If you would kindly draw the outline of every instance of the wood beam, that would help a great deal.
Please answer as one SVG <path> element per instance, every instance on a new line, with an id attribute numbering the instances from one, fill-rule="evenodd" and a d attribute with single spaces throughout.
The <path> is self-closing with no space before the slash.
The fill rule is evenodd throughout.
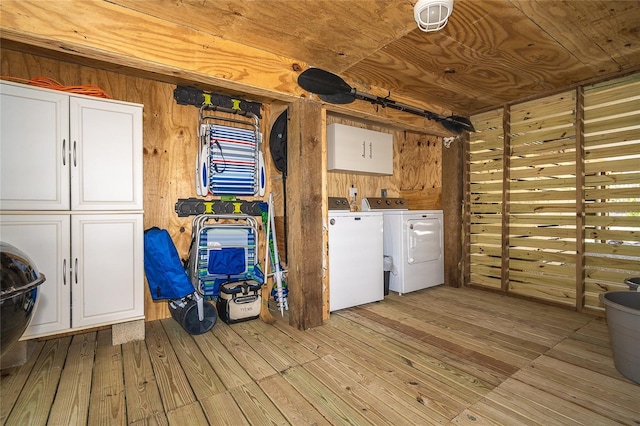
<path id="1" fill-rule="evenodd" d="M 470 171 L 470 135 L 467 133 L 464 138 L 464 144 L 462 148 L 462 162 L 461 167 L 463 168 L 462 181 L 463 188 L 462 211 L 463 209 L 462 218 L 463 221 L 462 238 L 461 242 L 463 251 L 462 254 L 461 279 L 461 286 L 466 286 L 470 285 L 471 263 L 471 248 L 470 225 L 471 217 L 470 213 L 471 197 L 470 184 L 471 180 Z"/>
<path id="2" fill-rule="evenodd" d="M 509 292 L 510 268 L 509 262 L 510 230 L 510 184 L 511 144 L 511 107 L 505 105 L 503 116 L 504 141 L 503 148 L 503 187 L 501 209 L 502 214 L 501 235 L 502 244 L 501 269 L 501 290 L 504 292 Z"/>
<path id="3" fill-rule="evenodd" d="M 305 93 L 296 85 L 297 71 L 306 68 L 306 64 L 298 64 L 287 58 L 272 54 L 169 22 L 105 1 L 27 1 L 3 0 L 1 22 L 2 38 L 53 50 L 105 61 L 127 67 L 168 75 L 190 77 L 224 88 L 241 91 L 250 88 L 258 94 L 279 98 L 290 98 Z"/>
<path id="4" fill-rule="evenodd" d="M 469 142 L 467 138 L 459 137 L 447 148 L 443 146 L 442 153 L 442 204 L 444 219 L 444 277 L 446 286 L 461 287 L 464 281 L 462 276 L 463 254 L 462 240 L 463 232 L 463 178 L 465 170 L 464 153 L 463 145 Z"/>
<path id="5" fill-rule="evenodd" d="M 576 310 L 581 313 L 584 309 L 586 300 L 585 293 L 585 283 L 586 274 L 585 267 L 585 151 L 584 128 L 584 87 L 582 86 L 577 88 L 576 93 L 576 156 L 576 255 L 576 277 L 575 288 L 576 294 L 575 298 Z"/>
<path id="6" fill-rule="evenodd" d="M 289 106 L 289 120 L 287 147 L 287 200 L 286 213 L 289 223 L 296 224 L 295 228 L 291 226 L 287 235 L 289 248 L 287 253 L 288 267 L 289 303 L 290 308 L 289 317 L 290 325 L 302 330 L 322 325 L 323 317 L 323 208 L 323 154 L 324 114 L 320 103 L 307 100 L 301 100 Z"/>
<path id="7" fill-rule="evenodd" d="M 355 101 L 354 103 L 343 105 L 326 103 L 324 106 L 330 112 L 354 118 L 381 123 L 404 130 L 410 130 L 437 136 L 450 136 L 453 134 L 446 130 L 438 123 L 419 116 L 389 108 L 385 108 L 365 101 Z M 429 108 L 417 103 L 413 100 L 397 97 L 394 101 L 403 103 L 414 106 L 418 108 Z M 441 112 L 433 111 L 445 116 L 450 112 Z"/>

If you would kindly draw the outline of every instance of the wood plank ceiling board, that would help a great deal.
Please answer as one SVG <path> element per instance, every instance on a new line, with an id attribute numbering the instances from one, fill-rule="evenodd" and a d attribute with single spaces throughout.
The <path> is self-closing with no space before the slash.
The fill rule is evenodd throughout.
<path id="1" fill-rule="evenodd" d="M 542 0 L 533 1 L 511 0 L 515 6 L 529 16 L 561 45 L 568 50 L 596 74 L 602 74 L 620 71 L 637 65 L 640 54 L 640 44 L 639 40 L 640 24 L 638 13 L 640 2 L 636 0 L 626 1 L 575 1 L 567 0 L 550 2 Z"/>
<path id="2" fill-rule="evenodd" d="M 443 104 L 458 113 L 474 111 L 565 86 L 598 76 L 595 72 L 588 68 L 569 50 L 558 44 L 553 34 L 549 34 L 522 11 L 509 2 L 501 0 L 489 1 L 460 1 L 455 2 L 454 12 L 447 26 L 439 33 L 426 34 L 416 31 L 375 53 L 348 70 L 347 75 L 357 75 L 368 83 L 381 87 L 387 87 L 403 95 L 430 102 Z"/>
<path id="3" fill-rule="evenodd" d="M 21 43 L 100 60 L 159 74 L 179 77 L 222 89 L 287 101 L 308 95 L 296 83 L 297 73 L 309 66 L 319 67 L 338 74 L 357 90 L 443 114 L 471 114 L 536 96 L 562 90 L 573 85 L 640 70 L 640 0 L 455 0 L 453 12 L 446 27 L 437 32 L 425 33 L 418 29 L 413 17 L 414 0 L 309 0 L 301 1 L 179 0 L 29 1 L 1 0 L 0 35 L 4 41 Z M 396 117 L 389 112 L 374 110 L 361 102 L 345 105 L 332 105 L 327 108 L 341 113 L 371 116 L 383 120 Z M 75 5 L 83 13 L 67 14 Z"/>
<path id="4" fill-rule="evenodd" d="M 232 41 L 256 47 L 267 52 L 301 60 L 314 66 L 336 72 L 340 72 L 416 28 L 413 18 L 413 5 L 411 1 L 360 0 L 356 1 L 333 0 L 311 1 L 270 0 L 266 2 L 227 0 L 165 2 L 130 0 L 115 0 L 114 3 L 169 21 Z"/>

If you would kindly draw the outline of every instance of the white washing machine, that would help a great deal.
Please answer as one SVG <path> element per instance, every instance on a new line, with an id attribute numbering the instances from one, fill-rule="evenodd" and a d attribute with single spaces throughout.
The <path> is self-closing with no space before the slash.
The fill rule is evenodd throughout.
<path id="1" fill-rule="evenodd" d="M 383 211 L 383 255 L 392 257 L 393 266 L 389 279 L 389 289 L 401 294 L 436 286 L 444 283 L 443 215 L 442 210 L 408 210 L 405 200 L 401 198 L 375 198 L 369 197 L 362 200 L 362 211 Z"/>
<path id="2" fill-rule="evenodd" d="M 330 197 L 328 217 L 329 291 L 329 303 L 331 312 L 342 309 L 382 300 L 384 296 L 383 253 L 383 214 L 379 212 L 351 212 L 346 198 Z"/>

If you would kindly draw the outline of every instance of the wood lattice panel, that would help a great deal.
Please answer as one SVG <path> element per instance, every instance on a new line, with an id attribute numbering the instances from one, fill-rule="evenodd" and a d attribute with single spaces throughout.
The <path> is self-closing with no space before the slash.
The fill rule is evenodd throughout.
<path id="1" fill-rule="evenodd" d="M 625 78 L 591 86 L 585 88 L 584 138 L 585 142 L 585 184 L 584 188 L 585 210 L 585 293 L 587 306 L 599 306 L 598 294 L 605 291 L 626 289 L 625 278 L 640 276 L 640 73 Z"/>
<path id="2" fill-rule="evenodd" d="M 640 73 L 618 79 L 583 87 L 474 116 L 472 120 L 479 131 L 470 136 L 468 177 L 469 283 L 581 309 L 603 310 L 598 296 L 605 291 L 626 289 L 625 279 L 640 276 Z"/>
<path id="3" fill-rule="evenodd" d="M 576 103 L 575 90 L 545 98 L 516 105 L 511 108 L 510 139 L 509 208 L 509 291 L 520 294 L 571 305 L 575 305 L 576 204 Z"/>
<path id="4" fill-rule="evenodd" d="M 503 117 L 502 108 L 475 116 L 473 121 L 477 131 L 470 136 L 469 157 L 469 210 L 470 232 L 470 274 L 472 282 L 492 288 L 501 288 L 501 256 L 503 168 L 503 148 L 504 144 Z"/>

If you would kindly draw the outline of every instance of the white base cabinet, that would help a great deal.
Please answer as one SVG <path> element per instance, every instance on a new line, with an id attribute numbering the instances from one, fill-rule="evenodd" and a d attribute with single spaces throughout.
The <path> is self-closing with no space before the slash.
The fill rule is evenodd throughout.
<path id="1" fill-rule="evenodd" d="M 23 337 L 34 337 L 62 332 L 71 328 L 71 291 L 69 271 L 71 255 L 71 231 L 70 216 L 63 214 L 37 215 L 2 215 L 0 225 L 0 239 L 18 248 L 28 255 L 40 272 L 45 273 L 46 281 L 38 287 L 38 293 L 36 305 L 30 324 Z"/>
<path id="2" fill-rule="evenodd" d="M 72 215 L 71 273 L 72 303 L 72 328 L 79 328 L 139 319 L 144 318 L 143 293 L 144 284 L 143 241 L 143 214 L 116 214 L 88 215 Z"/>
<path id="3" fill-rule="evenodd" d="M 144 318 L 142 121 L 142 105 L 78 95 L 6 82 L 1 82 L 0 90 L 0 240 L 13 245 L 27 254 L 47 277 L 41 286 L 32 320 L 23 338 L 43 336 L 91 327 L 139 320 Z"/>
<path id="4" fill-rule="evenodd" d="M 29 255 L 40 272 L 45 274 L 46 280 L 39 288 L 36 308 L 30 324 L 22 338 L 30 338 L 91 327 L 135 320 L 144 318 L 143 214 L 93 214 L 65 215 L 25 214 L 21 215 L 3 215 L 0 230 L 2 240 L 17 247 Z"/>

